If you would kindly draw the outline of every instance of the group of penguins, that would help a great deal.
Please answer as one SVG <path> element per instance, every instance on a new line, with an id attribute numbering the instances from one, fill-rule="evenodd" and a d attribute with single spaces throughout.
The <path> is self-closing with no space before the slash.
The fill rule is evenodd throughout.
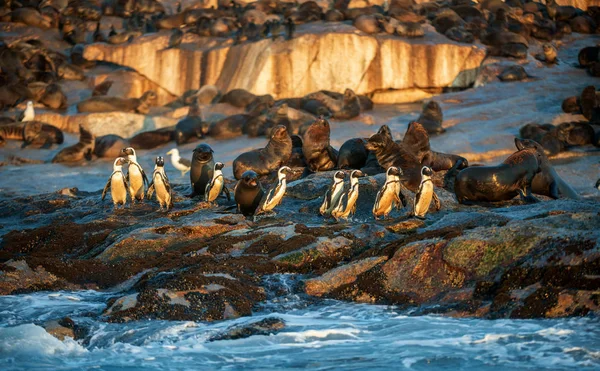
<path id="1" fill-rule="evenodd" d="M 115 159 L 112 172 L 102 192 L 102 201 L 110 190 L 115 209 L 126 204 L 128 193 L 132 203 L 143 200 L 145 196 L 150 199 L 155 192 L 161 210 L 168 210 L 173 207 L 173 191 L 164 169 L 165 161 L 161 155 L 155 158 L 155 166 L 150 182 L 137 160 L 135 149 L 129 147 L 122 150 L 122 156 Z M 238 213 L 248 216 L 252 216 L 269 213 L 274 213 L 274 209 L 281 203 L 287 189 L 287 177 L 293 170 L 287 166 L 281 166 L 277 172 L 277 182 L 265 192 L 258 178 L 258 174 L 252 170 L 245 171 L 237 182 L 233 191 Z M 334 172 L 333 181 L 324 194 L 319 211 L 322 216 L 346 220 L 354 215 L 359 194 L 359 178 L 367 175 L 359 170 L 352 170 L 349 176 L 350 180 L 349 185 L 345 184 L 346 173 L 342 170 Z M 386 181 L 377 194 L 372 211 L 375 220 L 387 217 L 393 209 L 407 206 L 407 201 L 402 191 L 403 187 L 401 182 L 402 170 L 392 165 L 386 172 Z M 412 216 L 423 220 L 433 200 L 436 211 L 441 208 L 441 202 L 435 193 L 432 180 L 433 170 L 427 166 L 421 168 L 421 180 L 419 188 L 415 196 Z M 225 183 L 222 171 L 224 163 L 214 161 L 212 178 L 207 178 L 203 195 L 204 202 L 215 205 L 218 197 L 224 193 L 229 201 L 231 196 Z M 176 148 L 166 153 L 172 155 L 171 159 L 174 166 L 184 174 L 190 170 L 191 162 L 180 158 Z M 206 144 L 201 144 L 194 150 L 194 154 L 212 153 L 212 149 Z M 129 164 L 126 175 L 123 169 L 124 164 Z M 197 184 L 192 184 L 192 189 L 197 189 Z M 195 196 L 194 192 L 189 196 Z M 201 168 L 196 170 L 202 172 Z"/>

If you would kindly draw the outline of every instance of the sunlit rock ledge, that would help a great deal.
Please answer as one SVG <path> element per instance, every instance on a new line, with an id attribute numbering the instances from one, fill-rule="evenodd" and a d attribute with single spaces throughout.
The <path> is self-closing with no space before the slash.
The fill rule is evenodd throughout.
<path id="1" fill-rule="evenodd" d="M 424 38 L 410 39 L 386 35 L 367 35 L 344 23 L 316 23 L 299 26 L 295 37 L 287 42 L 281 37 L 274 41 L 267 39 L 234 45 L 232 39 L 201 38 L 188 33 L 182 45 L 176 48 L 167 48 L 170 32 L 162 32 L 141 37 L 129 44 L 115 45 L 97 43 L 86 46 L 84 55 L 87 59 L 111 62 L 134 69 L 172 94 L 179 95 L 190 89 L 196 89 L 203 85 L 215 85 L 224 92 L 240 87 L 257 94 L 272 94 L 276 99 L 302 96 L 323 89 L 343 92 L 348 87 L 361 95 L 388 91 L 407 90 L 412 92 L 416 89 L 430 89 L 451 87 L 467 88 L 475 81 L 478 69 L 485 57 L 484 46 L 456 43 L 439 34 L 430 25 L 426 25 Z M 394 94 L 396 102 L 403 101 L 402 94 Z M 387 95 L 385 103 L 392 103 Z"/>

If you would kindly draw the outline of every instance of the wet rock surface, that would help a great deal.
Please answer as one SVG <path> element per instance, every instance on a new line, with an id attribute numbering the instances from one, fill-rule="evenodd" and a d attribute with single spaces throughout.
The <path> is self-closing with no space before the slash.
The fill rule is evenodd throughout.
<path id="1" fill-rule="evenodd" d="M 231 212 L 232 204 L 222 200 L 219 207 L 210 207 L 202 202 L 177 196 L 174 209 L 170 213 L 157 212 L 153 200 L 115 211 L 107 204 L 99 204 L 99 192 L 79 192 L 76 198 L 55 193 L 30 198 L 16 198 L 2 201 L 7 212 L 2 215 L 0 293 L 9 294 L 47 290 L 89 288 L 114 292 L 101 317 L 110 323 L 145 319 L 190 320 L 213 321 L 247 316 L 275 290 L 263 279 L 275 273 L 303 274 L 302 291 L 311 296 L 361 302 L 404 305 L 451 315 L 497 318 L 565 317 L 597 312 L 600 264 L 600 204 L 595 200 L 556 200 L 527 205 L 514 201 L 484 207 L 458 205 L 451 195 L 439 190 L 444 206 L 439 212 L 430 212 L 424 221 L 408 218 L 409 207 L 392 213 L 389 219 L 376 222 L 372 219 L 371 209 L 380 176 L 362 178 L 356 216 L 348 222 L 336 223 L 317 216 L 321 190 L 309 191 L 317 197 L 310 201 L 301 191 L 328 179 L 320 175 L 291 183 L 290 197 L 285 198 L 277 213 L 251 220 Z M 222 338 L 268 333 L 271 327 L 259 325 L 256 329 L 235 330 Z M 56 336 L 70 336 L 68 331 L 59 326 Z"/>

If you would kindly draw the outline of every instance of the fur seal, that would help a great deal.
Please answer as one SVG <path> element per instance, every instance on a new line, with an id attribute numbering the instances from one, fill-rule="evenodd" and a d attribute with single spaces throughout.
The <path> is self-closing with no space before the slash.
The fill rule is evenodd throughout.
<path id="1" fill-rule="evenodd" d="M 101 83 L 95 86 L 92 92 L 92 96 L 94 97 L 99 96 L 105 96 L 113 85 L 113 81 L 111 80 L 106 80 Z"/>
<path id="2" fill-rule="evenodd" d="M 442 110 L 440 106 L 437 102 L 432 100 L 425 104 L 423 108 L 422 112 L 420 116 L 416 121 L 424 127 L 428 134 L 438 134 L 446 132 L 442 126 L 443 118 L 443 114 Z"/>
<path id="3" fill-rule="evenodd" d="M 497 77 L 503 82 L 521 81 L 532 77 L 525 70 L 522 66 L 518 65 L 513 65 L 505 68 Z"/>
<path id="4" fill-rule="evenodd" d="M 365 138 L 353 138 L 348 140 L 340 147 L 337 164 L 337 169 L 360 169 L 365 166 L 369 153 L 365 146 L 367 142 Z"/>
<path id="5" fill-rule="evenodd" d="M 533 140 L 515 138 L 515 144 L 518 150 L 521 150 L 527 148 L 532 148 L 536 150 L 540 156 L 541 162 L 540 166 L 541 171 L 535 175 L 532 181 L 531 186 L 533 193 L 547 196 L 556 199 L 562 197 L 574 199 L 579 199 L 581 198 L 576 191 L 557 174 L 546 155 L 542 146 Z"/>
<path id="6" fill-rule="evenodd" d="M 585 122 L 566 122 L 558 125 L 556 129 L 557 129 L 557 138 L 562 141 L 565 145 L 570 146 L 582 146 L 594 143 L 595 133 L 594 129 L 589 123 Z"/>
<path id="7" fill-rule="evenodd" d="M 600 46 L 595 46 L 591 47 L 586 47 L 581 50 L 578 55 L 578 60 L 580 67 L 584 68 L 589 67 L 592 63 L 596 62 L 600 62 Z"/>
<path id="8" fill-rule="evenodd" d="M 52 28 L 52 22 L 41 14 L 36 9 L 29 7 L 21 7 L 13 10 L 10 14 L 11 18 L 11 22 L 18 22 L 23 23 L 27 25 L 44 29 L 48 29 Z"/>
<path id="9" fill-rule="evenodd" d="M 158 97 L 154 91 L 147 91 L 139 98 L 124 98 L 104 96 L 98 96 L 89 98 L 78 103 L 77 106 L 78 112 L 87 112 L 91 113 L 102 112 L 112 112 L 116 111 L 123 112 L 136 112 L 142 114 L 147 114 L 149 111 L 149 105 Z"/>
<path id="10" fill-rule="evenodd" d="M 539 60 L 548 64 L 553 64 L 557 63 L 557 51 L 555 47 L 551 44 L 549 43 L 544 43 L 542 46 L 542 53 L 538 54 L 535 55 L 535 59 Z"/>
<path id="11" fill-rule="evenodd" d="M 132 146 L 126 139 L 114 134 L 110 134 L 95 138 L 94 155 L 100 158 L 115 158 L 121 156 L 121 152 L 122 148 L 126 148 Z"/>
<path id="12" fill-rule="evenodd" d="M 485 166 L 469 167 L 458 172 L 454 185 L 454 191 L 459 203 L 466 204 L 477 202 L 493 202 L 510 200 L 519 194 L 524 202 L 535 202 L 539 201 L 531 194 L 531 186 L 533 179 L 541 170 L 542 156 L 533 148 L 524 148 L 512 154 L 501 164 L 494 166 Z M 455 173 L 452 168 L 447 175 Z"/>
<path id="13" fill-rule="evenodd" d="M 333 118 L 341 120 L 347 120 L 351 119 L 360 115 L 361 107 L 359 98 L 356 95 L 351 89 L 346 89 L 342 101 L 342 108 L 338 111 L 333 113 Z"/>
<path id="14" fill-rule="evenodd" d="M 168 127 L 164 128 L 158 129 L 152 131 L 148 131 L 139 133 L 129 139 L 130 146 L 140 149 L 153 149 L 160 146 L 170 142 L 174 140 L 174 131 L 173 127 Z"/>
<path id="15" fill-rule="evenodd" d="M 292 152 L 289 160 L 288 161 L 287 166 L 293 168 L 306 168 L 306 163 L 304 157 L 302 148 L 303 146 L 302 138 L 298 135 L 292 135 L 290 136 L 292 143 Z"/>
<path id="16" fill-rule="evenodd" d="M 201 139 L 208 133 L 209 125 L 202 121 L 201 112 L 198 103 L 194 101 L 186 117 L 179 121 L 176 125 L 174 135 L 175 141 L 178 146 Z"/>
<path id="17" fill-rule="evenodd" d="M 47 107 L 54 109 L 64 109 L 68 107 L 67 98 L 59 84 L 52 83 L 47 85 L 39 101 Z"/>
<path id="18" fill-rule="evenodd" d="M 65 148 L 58 152 L 52 160 L 52 163 L 67 163 L 78 162 L 84 159 L 91 160 L 95 145 L 95 136 L 81 125 L 79 127 L 80 135 L 79 142 L 74 145 Z"/>
<path id="19" fill-rule="evenodd" d="M 332 170 L 337 166 L 338 153 L 330 144 L 330 126 L 328 121 L 324 118 L 320 117 L 311 124 L 306 131 L 303 138 L 303 154 L 309 170 L 313 172 Z"/>
<path id="20" fill-rule="evenodd" d="M 188 197 L 203 196 L 207 185 L 213 179 L 214 167 L 213 150 L 207 143 L 200 144 L 194 149 L 192 159 L 190 177 L 192 192 Z"/>
<path id="21" fill-rule="evenodd" d="M 378 162 L 384 169 L 394 166 L 402 170 L 404 175 L 402 179 L 406 187 L 413 192 L 417 190 L 420 184 L 421 177 L 420 172 L 421 166 L 420 162 L 406 145 L 402 143 L 397 143 L 393 141 L 392 137 L 380 129 L 380 131 L 369 138 L 366 145 L 368 150 L 375 154 Z"/>
<path id="22" fill-rule="evenodd" d="M 216 122 L 211 123 L 208 129 L 208 135 L 216 139 L 228 139 L 235 138 L 244 134 L 244 129 L 249 122 L 254 116 L 247 114 L 236 114 L 225 118 Z"/>
<path id="23" fill-rule="evenodd" d="M 29 121 L 23 125 L 23 138 L 24 142 L 22 148 L 23 148 L 31 144 L 37 145 L 41 145 L 41 148 L 50 148 L 54 144 L 62 144 L 64 140 L 63 132 L 59 129 L 52 125 L 37 121 Z"/>
<path id="24" fill-rule="evenodd" d="M 245 216 L 253 216 L 264 194 L 262 187 L 258 181 L 258 176 L 253 170 L 248 170 L 242 174 L 240 179 L 237 183 L 234 190 L 234 196 L 238 211 Z"/>
<path id="25" fill-rule="evenodd" d="M 263 176 L 268 175 L 277 170 L 288 162 L 291 156 L 292 150 L 292 141 L 285 126 L 280 125 L 274 129 L 268 143 L 264 148 L 258 149 L 243 153 L 236 158 L 233 162 L 233 171 L 235 178 L 239 180 L 247 170 L 252 170 L 259 176 Z"/>
<path id="26" fill-rule="evenodd" d="M 225 94 L 220 98 L 219 103 L 227 103 L 239 108 L 245 108 L 252 103 L 257 99 L 259 99 L 262 101 L 273 101 L 272 96 L 268 95 L 258 96 L 244 89 L 233 89 Z"/>

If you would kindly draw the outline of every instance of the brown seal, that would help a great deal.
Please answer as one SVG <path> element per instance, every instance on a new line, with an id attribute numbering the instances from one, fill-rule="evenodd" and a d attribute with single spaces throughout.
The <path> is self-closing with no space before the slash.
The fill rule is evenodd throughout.
<path id="1" fill-rule="evenodd" d="M 422 165 L 429 167 L 436 172 L 444 170 L 448 170 L 453 167 L 460 160 L 461 162 L 460 169 L 468 167 L 468 162 L 464 157 L 452 154 L 448 154 L 431 150 L 428 132 L 419 122 L 410 122 L 402 142 L 403 145 L 410 149 Z"/>
<path id="2" fill-rule="evenodd" d="M 442 127 L 443 119 L 443 114 L 442 110 L 440 106 L 437 102 L 432 100 L 425 104 L 423 108 L 422 112 L 420 116 L 416 121 L 424 127 L 428 134 L 437 134 L 444 133 L 445 129 Z"/>
<path id="3" fill-rule="evenodd" d="M 494 166 L 483 166 L 469 167 L 460 171 L 456 176 L 454 184 L 454 191 L 459 203 L 466 204 L 477 202 L 494 202 L 510 200 L 519 194 L 524 202 L 538 202 L 536 198 L 532 196 L 531 184 L 535 176 L 541 171 L 542 156 L 535 148 L 523 148 L 510 156 L 501 164 Z"/>
<path id="4" fill-rule="evenodd" d="M 325 119 L 319 116 L 307 129 L 303 137 L 303 154 L 309 170 L 313 172 L 332 170 L 337 166 L 338 153 L 330 144 L 330 127 L 329 122 Z"/>
<path id="5" fill-rule="evenodd" d="M 198 102 L 194 100 L 188 112 L 188 115 L 176 124 L 174 135 L 175 140 L 178 146 L 181 145 L 202 139 L 208 132 L 209 127 L 208 123 L 203 122 L 201 115 L 201 111 Z"/>
<path id="6" fill-rule="evenodd" d="M 286 164 L 290 158 L 292 153 L 292 141 L 285 126 L 280 125 L 274 129 L 267 145 L 263 148 L 250 151 L 239 155 L 233 162 L 233 172 L 236 179 L 241 179 L 242 174 L 248 170 L 253 170 L 260 176 L 268 175 L 277 170 L 282 166 Z"/>
<path id="7" fill-rule="evenodd" d="M 160 146 L 170 142 L 174 140 L 174 127 L 167 127 L 165 128 L 157 129 L 152 131 L 148 131 L 139 133 L 129 139 L 130 146 L 139 149 L 152 149 Z"/>
<path id="8" fill-rule="evenodd" d="M 131 147 L 131 144 L 126 139 L 114 134 L 110 134 L 95 138 L 94 155 L 100 158 L 109 158 L 113 159 L 122 156 L 122 149 L 125 148 Z"/>
<path id="9" fill-rule="evenodd" d="M 515 144 L 518 150 L 521 150 L 527 148 L 532 148 L 536 150 L 540 156 L 541 162 L 541 171 L 534 176 L 531 186 L 533 193 L 547 196 L 556 199 L 561 197 L 575 199 L 579 199 L 581 198 L 577 192 L 557 174 L 546 155 L 542 146 L 533 140 L 515 138 Z"/>
<path id="10" fill-rule="evenodd" d="M 95 144 L 95 138 L 93 134 L 80 125 L 80 135 L 79 142 L 74 145 L 62 149 L 52 160 L 53 163 L 61 163 L 78 162 L 84 159 L 91 160 Z"/>
<path id="11" fill-rule="evenodd" d="M 217 139 L 229 139 L 237 137 L 243 135 L 244 129 L 250 120 L 254 118 L 254 116 L 249 114 L 236 114 L 225 118 L 216 122 L 211 123 L 208 129 L 208 135 Z"/>
<path id="12" fill-rule="evenodd" d="M 139 98 L 124 98 L 104 96 L 100 96 L 92 97 L 78 103 L 77 106 L 78 111 L 83 113 L 86 112 L 92 113 L 103 112 L 135 112 L 145 114 L 149 112 L 149 105 L 158 97 L 154 91 L 147 91 Z"/>

